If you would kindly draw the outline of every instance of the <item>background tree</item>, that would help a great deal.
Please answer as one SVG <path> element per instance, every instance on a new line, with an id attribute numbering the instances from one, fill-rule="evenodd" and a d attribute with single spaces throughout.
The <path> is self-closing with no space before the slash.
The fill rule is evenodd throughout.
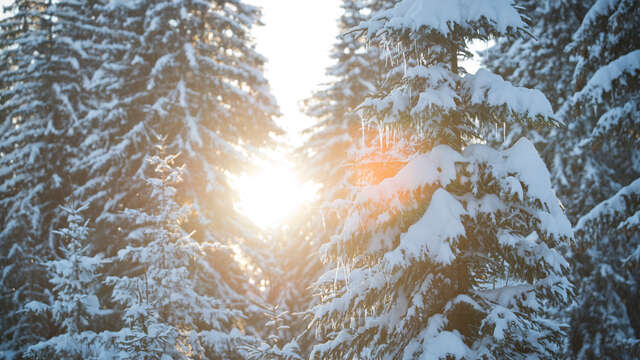
<path id="1" fill-rule="evenodd" d="M 554 248 L 571 237 L 571 229 L 551 189 L 548 171 L 530 141 L 522 139 L 506 151 L 496 151 L 485 145 L 472 145 L 483 138 L 483 129 L 504 123 L 553 124 L 551 105 L 539 91 L 515 87 L 484 69 L 470 76 L 458 65 L 459 57 L 471 56 L 466 44 L 473 40 L 523 34 L 526 25 L 508 1 L 495 2 L 491 8 L 473 1 L 442 4 L 429 1 L 404 0 L 359 25 L 369 41 L 388 51 L 398 62 L 389 70 L 400 76 L 389 76 L 361 106 L 366 122 L 383 129 L 396 127 L 412 134 L 408 164 L 392 177 L 360 189 L 338 233 L 322 248 L 334 268 L 317 280 L 322 302 L 313 309 L 313 323 L 327 339 L 314 347 L 314 357 L 365 358 L 477 358 L 501 358 L 525 354 L 550 358 L 558 353 L 562 329 L 546 314 L 547 304 L 567 302 L 571 287 L 565 276 L 568 264 Z"/>
<path id="2" fill-rule="evenodd" d="M 640 81 L 640 42 L 632 29 L 638 25 L 640 13 L 638 1 L 621 0 L 617 1 L 594 1 L 568 47 L 577 59 L 573 80 L 576 92 L 558 113 L 568 125 L 566 144 L 567 152 L 558 166 L 573 176 L 559 179 L 557 184 L 559 193 L 564 195 L 580 217 L 575 226 L 576 246 L 573 253 L 579 295 L 571 313 L 570 351 L 573 357 L 582 359 L 595 357 L 616 358 L 634 358 L 640 354 L 639 344 L 640 318 L 637 312 L 640 275 L 637 260 L 640 247 L 638 232 L 639 190 L 638 186 L 640 143 L 637 129 L 640 122 L 640 101 L 638 85 Z"/>
<path id="3" fill-rule="evenodd" d="M 274 305 L 269 308 L 265 306 L 261 307 L 267 320 L 264 325 L 268 334 L 264 337 L 266 341 L 259 343 L 250 343 L 243 346 L 248 359 L 299 360 L 303 359 L 300 354 L 300 349 L 295 339 L 291 341 L 292 337 L 289 332 L 290 328 L 287 324 L 291 322 L 291 318 L 286 311 L 280 310 L 280 305 Z"/>
<path id="4" fill-rule="evenodd" d="M 278 111 L 262 73 L 264 59 L 255 51 L 249 30 L 259 22 L 259 10 L 240 1 L 189 2 L 151 1 L 128 2 L 70 1 L 14 1 L 7 9 L 8 18 L 3 19 L 0 49 L 2 135 L 0 158 L 3 170 L 0 174 L 3 261 L 2 300 L 8 312 L 2 314 L 2 348 L 13 353 L 55 333 L 50 324 L 22 318 L 27 314 L 16 310 L 31 299 L 46 302 L 46 274 L 39 263 L 48 257 L 46 246 L 57 248 L 51 231 L 60 220 L 56 208 L 68 198 L 81 199 L 89 204 L 87 216 L 95 220 L 94 248 L 111 256 L 130 244 L 128 236 L 137 225 L 121 213 L 126 208 L 144 210 L 145 177 L 152 171 L 144 161 L 153 152 L 155 132 L 166 134 L 171 151 L 181 152 L 190 168 L 178 193 L 179 202 L 193 204 L 188 225 L 205 249 L 209 273 L 200 275 L 216 280 L 204 283 L 211 295 L 222 291 L 221 299 L 248 312 L 251 308 L 245 296 L 256 291 L 236 257 L 240 253 L 256 266 L 264 267 L 269 256 L 263 253 L 254 227 L 233 209 L 234 195 L 227 175 L 245 170 L 256 147 L 272 145 L 271 134 L 279 131 L 271 120 Z M 106 273 L 124 275 L 133 269 L 109 268 Z M 99 290 L 100 297 L 108 300 L 109 286 Z M 120 327 L 118 319 L 114 319 L 105 329 Z M 19 268 L 26 276 L 17 276 Z"/>
<path id="5" fill-rule="evenodd" d="M 239 1 L 202 2 L 140 1 L 136 2 L 108 2 L 97 19 L 112 28 L 102 41 L 105 60 L 89 82 L 96 100 L 86 118 L 85 132 L 78 156 L 73 159 L 73 173 L 79 184 L 73 196 L 91 200 L 91 212 L 96 219 L 98 247 L 111 255 L 138 241 L 135 220 L 121 212 L 127 208 L 149 213 L 145 199 L 145 179 L 153 171 L 144 159 L 154 154 L 155 134 L 165 134 L 167 152 L 180 154 L 186 166 L 183 183 L 177 184 L 176 203 L 190 205 L 192 211 L 184 225 L 202 247 L 202 258 L 209 263 L 206 272 L 198 273 L 208 294 L 214 295 L 243 313 L 242 318 L 261 314 L 252 306 L 248 295 L 259 291 L 249 280 L 249 264 L 253 269 L 266 268 L 271 261 L 254 226 L 234 209 L 235 193 L 230 184 L 229 174 L 237 174 L 247 169 L 258 147 L 274 145 L 272 135 L 280 131 L 271 120 L 278 110 L 262 72 L 264 60 L 255 50 L 250 35 L 251 26 L 259 24 L 260 10 Z M 132 270 L 120 263 L 111 272 L 125 277 Z M 257 333 L 247 322 L 244 326 L 248 333 Z M 113 233 L 119 234 L 119 241 L 113 241 Z M 122 327 L 115 321 L 114 328 Z M 240 257 L 246 265 L 238 263 Z"/>
<path id="6" fill-rule="evenodd" d="M 27 346 L 52 335 L 52 324 L 46 321 L 36 321 L 30 313 L 18 310 L 29 301 L 48 301 L 47 278 L 40 261 L 48 259 L 56 243 L 53 231 L 64 218 L 57 210 L 70 190 L 66 169 L 71 148 L 74 124 L 81 118 L 83 108 L 81 59 L 83 55 L 82 47 L 74 43 L 74 34 L 64 14 L 64 6 L 48 1 L 31 1 L 15 0 L 4 9 L 7 16 L 0 21 L 0 242 L 2 261 L 1 330 L 0 348 L 10 357 L 17 355 Z M 86 19 L 79 17 L 75 20 L 79 24 Z"/>

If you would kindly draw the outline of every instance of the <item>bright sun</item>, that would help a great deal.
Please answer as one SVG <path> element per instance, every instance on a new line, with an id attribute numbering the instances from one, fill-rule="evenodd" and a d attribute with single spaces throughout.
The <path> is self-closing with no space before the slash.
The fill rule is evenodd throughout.
<path id="1" fill-rule="evenodd" d="M 237 205 L 238 209 L 245 214 L 257 225 L 263 228 L 273 228 L 281 224 L 305 203 L 312 200 L 316 192 L 316 188 L 313 184 L 300 182 L 291 166 L 282 163 L 271 166 L 266 165 L 256 174 L 240 176 L 237 180 L 237 188 L 240 194 L 240 201 Z"/>

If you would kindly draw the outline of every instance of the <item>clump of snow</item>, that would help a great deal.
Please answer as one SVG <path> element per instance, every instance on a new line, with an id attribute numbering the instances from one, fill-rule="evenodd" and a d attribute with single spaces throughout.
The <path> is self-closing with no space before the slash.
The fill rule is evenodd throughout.
<path id="1" fill-rule="evenodd" d="M 415 359 L 416 353 L 420 353 L 420 359 L 431 360 L 437 360 L 453 356 L 453 358 L 459 359 L 464 357 L 471 353 L 469 347 L 462 341 L 462 337 L 458 331 L 443 331 L 447 324 L 447 320 L 442 315 L 438 314 L 433 316 L 428 320 L 427 327 L 420 333 L 418 338 L 421 344 L 415 340 L 410 343 L 405 350 L 403 355 L 403 359 Z"/>
<path id="2" fill-rule="evenodd" d="M 480 69 L 473 75 L 467 75 L 464 80 L 471 94 L 471 102 L 474 104 L 481 104 L 485 103 L 494 106 L 501 106 L 506 105 L 514 111 L 524 114 L 528 114 L 532 116 L 541 115 L 547 117 L 551 117 L 554 113 L 551 105 L 547 98 L 538 90 L 515 86 L 501 77 L 485 69 Z"/>
<path id="3" fill-rule="evenodd" d="M 588 224 L 597 220 L 600 219 L 614 216 L 616 213 L 625 211 L 627 207 L 627 198 L 633 195 L 640 196 L 640 178 L 634 181 L 620 190 L 614 195 L 605 201 L 598 204 L 585 215 L 581 217 L 575 227 L 575 231 L 585 231 Z"/>
<path id="4" fill-rule="evenodd" d="M 619 78 L 625 73 L 633 74 L 640 71 L 640 48 L 618 58 L 605 66 L 600 67 L 590 79 L 581 91 L 575 94 L 574 98 L 590 97 L 596 99 L 601 99 L 603 93 L 612 91 L 613 81 Z"/>
<path id="5" fill-rule="evenodd" d="M 585 37 L 584 33 L 592 26 L 592 24 L 596 22 L 597 17 L 601 16 L 605 16 L 609 13 L 610 9 L 613 9 L 621 0 L 596 0 L 582 20 L 582 24 L 574 34 L 572 38 L 577 39 Z"/>
<path id="6" fill-rule="evenodd" d="M 540 157 L 533 144 L 527 138 L 521 138 L 518 142 L 504 152 L 506 159 L 505 167 L 508 173 L 512 172 L 518 174 L 518 178 L 527 188 L 527 194 L 533 198 L 538 199 L 548 208 L 548 212 L 539 212 L 542 222 L 541 227 L 549 233 L 559 234 L 569 237 L 572 235 L 571 224 L 563 213 L 558 200 L 553 191 L 550 179 L 550 175 L 544 162 Z"/>
<path id="7" fill-rule="evenodd" d="M 543 161 L 532 143 L 527 138 L 521 138 L 510 148 L 505 151 L 505 164 L 507 171 L 517 173 L 518 177 L 527 187 L 527 194 L 543 200 L 550 200 L 554 196 L 550 179 L 550 175 Z"/>
<path id="8" fill-rule="evenodd" d="M 632 100 L 627 102 L 621 106 L 614 107 L 606 111 L 599 119 L 591 134 L 592 139 L 606 136 L 612 133 L 618 127 L 622 126 L 624 122 L 628 121 L 632 122 L 628 125 L 636 127 L 640 125 L 640 109 L 635 101 Z"/>
<path id="9" fill-rule="evenodd" d="M 391 269 L 402 264 L 407 264 L 417 259 L 421 259 L 425 253 L 434 261 L 443 264 L 450 264 L 455 258 L 451 242 L 452 240 L 465 235 L 465 229 L 461 221 L 461 216 L 467 213 L 459 201 L 446 191 L 438 188 L 433 195 L 428 208 L 423 217 L 411 226 L 406 233 L 402 234 L 399 246 L 385 255 L 384 260 L 388 268 Z"/>
<path id="10" fill-rule="evenodd" d="M 496 305 L 491 311 L 483 321 L 482 324 L 484 327 L 486 323 L 494 325 L 493 337 L 500 341 L 504 339 L 505 333 L 508 329 L 510 324 L 519 321 L 518 317 L 512 311 L 507 308 Z"/>
<path id="11" fill-rule="evenodd" d="M 424 110 L 433 106 L 437 106 L 444 109 L 452 109 L 456 107 L 455 100 L 459 98 L 456 92 L 456 84 L 455 80 L 459 77 L 441 65 L 428 67 L 420 66 L 408 68 L 405 77 L 410 80 L 417 78 L 425 79 L 427 86 L 420 94 L 417 104 L 412 110 L 413 115 L 423 112 Z"/>

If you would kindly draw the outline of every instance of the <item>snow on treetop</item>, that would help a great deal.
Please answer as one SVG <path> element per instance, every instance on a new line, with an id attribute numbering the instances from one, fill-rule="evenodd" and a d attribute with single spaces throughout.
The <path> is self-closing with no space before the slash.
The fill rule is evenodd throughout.
<path id="1" fill-rule="evenodd" d="M 504 33 L 510 28 L 515 29 L 527 27 L 520 15 L 512 5 L 510 0 L 403 0 L 390 9 L 379 12 L 373 16 L 371 20 L 362 23 L 359 28 L 367 31 L 370 38 L 389 30 L 405 30 L 416 31 L 423 27 L 431 28 L 447 36 L 453 24 L 465 25 L 485 19 L 500 33 Z"/>

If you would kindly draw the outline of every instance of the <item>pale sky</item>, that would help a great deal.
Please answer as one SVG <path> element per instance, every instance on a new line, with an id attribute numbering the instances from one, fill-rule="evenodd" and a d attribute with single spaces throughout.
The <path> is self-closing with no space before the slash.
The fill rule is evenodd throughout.
<path id="1" fill-rule="evenodd" d="M 254 30 L 258 51 L 267 58 L 266 75 L 270 82 L 272 91 L 278 102 L 283 116 L 278 121 L 281 126 L 290 133 L 289 140 L 295 145 L 301 145 L 301 139 L 295 134 L 312 124 L 312 120 L 300 112 L 298 103 L 311 95 L 314 90 L 318 89 L 319 85 L 328 81 L 324 71 L 332 64 L 329 54 L 338 34 L 337 21 L 341 13 L 340 0 L 247 0 L 248 3 L 262 7 L 264 26 Z"/>

